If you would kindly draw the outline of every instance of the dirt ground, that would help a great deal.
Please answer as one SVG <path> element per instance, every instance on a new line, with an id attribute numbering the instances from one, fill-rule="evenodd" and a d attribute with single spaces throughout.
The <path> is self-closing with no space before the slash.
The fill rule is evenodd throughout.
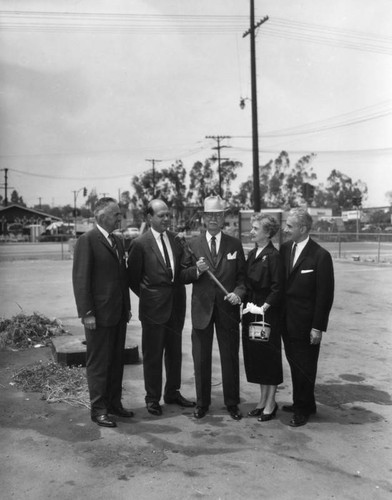
<path id="1" fill-rule="evenodd" d="M 306 426 L 295 429 L 288 426 L 289 415 L 279 410 L 276 419 L 265 423 L 247 417 L 238 423 L 230 419 L 223 405 L 219 358 L 214 345 L 213 400 L 210 414 L 200 421 L 193 419 L 191 410 L 165 405 L 163 417 L 149 416 L 144 406 L 142 364 L 126 365 L 124 379 L 124 405 L 137 413 L 134 419 L 118 419 L 118 428 L 112 429 L 102 428 L 91 422 L 87 408 L 75 408 L 65 404 L 49 404 L 36 393 L 24 393 L 9 384 L 14 371 L 35 361 L 52 359 L 50 348 L 0 352 L 0 489 L 0 498 L 7 500 L 86 499 L 231 499 L 392 499 L 392 371 L 392 267 L 335 261 L 336 295 L 329 330 L 322 343 L 317 390 L 319 410 Z M 27 315 L 36 312 L 61 319 L 72 333 L 81 333 L 80 323 L 76 316 L 71 284 L 72 261 L 22 260 L 0 263 L 0 315 L 8 318 L 22 311 Z M 194 383 L 190 339 L 189 308 L 183 336 L 183 395 L 194 399 Z M 241 408 L 245 415 L 259 399 L 258 387 L 248 383 L 241 367 Z M 284 367 L 285 381 L 279 388 L 277 399 L 279 406 L 291 402 L 291 384 L 286 361 Z M 130 339 L 140 346 L 140 327 L 137 317 L 137 299 L 132 295 L 134 316 L 128 329 Z"/>

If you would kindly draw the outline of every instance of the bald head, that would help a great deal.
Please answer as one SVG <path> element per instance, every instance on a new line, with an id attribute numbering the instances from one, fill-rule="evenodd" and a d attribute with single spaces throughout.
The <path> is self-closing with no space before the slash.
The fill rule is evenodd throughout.
<path id="1" fill-rule="evenodd" d="M 168 229 L 170 222 L 170 218 L 169 209 L 164 201 L 156 199 L 149 202 L 147 210 L 147 219 L 151 227 L 157 232 L 161 233 Z"/>

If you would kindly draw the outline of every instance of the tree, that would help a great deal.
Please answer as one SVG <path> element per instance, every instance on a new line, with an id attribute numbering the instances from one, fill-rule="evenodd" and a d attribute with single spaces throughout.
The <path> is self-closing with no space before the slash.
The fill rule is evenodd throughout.
<path id="1" fill-rule="evenodd" d="M 159 173 L 159 178 L 156 184 L 156 196 L 162 199 L 170 207 L 174 205 L 180 210 L 183 208 L 187 189 L 185 183 L 186 175 L 186 171 L 181 160 L 178 160 L 167 169 L 162 169 Z"/>
<path id="2" fill-rule="evenodd" d="M 13 190 L 11 194 L 11 200 L 10 198 L 11 204 L 16 204 L 21 206 L 26 207 L 26 205 L 23 200 L 22 196 L 19 196 L 18 192 L 15 190 Z"/>
<path id="3" fill-rule="evenodd" d="M 92 189 L 88 195 L 87 199 L 85 202 L 85 206 L 89 208 L 92 214 L 94 211 L 95 205 L 98 199 L 98 195 L 97 194 L 96 189 Z"/>
<path id="4" fill-rule="evenodd" d="M 194 164 L 189 175 L 190 179 L 189 188 L 187 196 L 187 201 L 192 204 L 201 206 L 205 197 L 218 192 L 218 179 L 215 175 L 210 160 L 205 160 L 204 164 L 199 161 Z"/>
<path id="5" fill-rule="evenodd" d="M 342 210 L 351 210 L 354 206 L 353 200 L 360 197 L 362 202 L 367 198 L 367 188 L 366 184 L 359 180 L 354 183 L 350 177 L 334 168 L 327 179 L 326 186 L 320 185 L 315 195 L 315 199 L 317 206 L 331 207 L 333 211 L 333 215 L 339 215 Z"/>
<path id="6" fill-rule="evenodd" d="M 221 190 L 223 198 L 230 202 L 234 201 L 234 196 L 231 190 L 231 183 L 236 179 L 237 175 L 235 171 L 242 166 L 242 163 L 234 160 L 228 160 L 222 161 L 220 167 L 221 189 L 219 189 L 219 180 L 218 163 L 216 163 L 216 171 L 214 169 L 216 158 L 206 159 L 203 163 L 199 161 L 194 164 L 189 175 L 190 179 L 189 188 L 187 196 L 187 201 L 195 205 L 202 205 L 205 198 L 211 195 L 217 195 Z"/>
<path id="7" fill-rule="evenodd" d="M 377 211 L 369 213 L 369 223 L 384 226 L 390 224 L 391 220 L 391 214 L 390 209 L 382 209 Z"/>
<path id="8" fill-rule="evenodd" d="M 392 205 L 392 191 L 389 191 L 385 193 L 385 196 L 389 205 Z M 0 199 L 1 201 L 1 196 Z"/>
<path id="9" fill-rule="evenodd" d="M 288 153 L 283 150 L 275 160 L 271 160 L 260 169 L 260 182 L 261 208 L 271 207 L 288 208 L 297 206 L 305 202 L 302 195 L 302 185 L 306 182 L 315 181 L 317 177 L 310 165 L 315 155 L 311 153 L 300 158 L 292 168 Z M 253 182 L 250 177 L 245 183 L 241 184 L 240 188 L 240 192 L 236 197 L 237 202 L 239 201 L 243 208 L 251 208 L 253 205 L 253 194 L 248 193 L 253 190 Z"/>
<path id="10" fill-rule="evenodd" d="M 178 160 L 168 168 L 153 172 L 152 169 L 139 176 L 134 176 L 131 180 L 131 184 L 134 190 L 134 194 L 129 199 L 133 206 L 133 213 L 135 221 L 140 219 L 140 214 L 146 209 L 149 202 L 154 198 L 160 198 L 170 207 L 172 207 L 175 220 L 175 225 L 177 225 L 177 220 L 181 217 L 186 199 L 186 195 L 187 191 L 185 181 L 186 175 L 186 171 L 181 160 Z M 154 185 L 153 182 L 153 174 L 154 176 Z M 154 193 L 154 186 L 155 188 L 155 196 Z"/>
<path id="11" fill-rule="evenodd" d="M 120 194 L 120 198 L 119 205 L 121 209 L 125 211 L 128 210 L 129 206 L 132 202 L 129 191 L 125 191 Z"/>
<path id="12" fill-rule="evenodd" d="M 139 176 L 134 176 L 131 180 L 131 184 L 134 190 L 134 193 L 131 198 L 134 207 L 142 210 L 147 207 L 148 203 L 152 200 L 154 196 L 153 191 L 154 191 L 153 182 L 153 173 L 152 169 L 147 171 L 143 174 Z M 157 176 L 156 172 L 155 179 Z"/>

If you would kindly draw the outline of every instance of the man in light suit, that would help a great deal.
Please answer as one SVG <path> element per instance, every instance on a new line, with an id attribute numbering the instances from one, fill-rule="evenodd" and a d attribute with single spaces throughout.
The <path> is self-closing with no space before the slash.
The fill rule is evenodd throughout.
<path id="1" fill-rule="evenodd" d="M 96 225 L 93 229 L 78 238 L 75 248 L 73 266 L 73 285 L 78 314 L 81 319 L 85 329 L 87 351 L 86 368 L 91 405 L 91 419 L 99 425 L 106 427 L 116 427 L 116 423 L 108 415 L 115 415 L 123 417 L 133 417 L 133 412 L 124 408 L 121 403 L 123 370 L 123 360 L 127 323 L 131 317 L 129 289 L 127 279 L 124 250 L 121 240 L 112 233 L 121 219 L 120 209 L 115 199 L 106 197 L 97 201 L 94 212 Z"/>
<path id="2" fill-rule="evenodd" d="M 185 286 L 179 282 L 180 266 L 183 249 L 175 238 L 176 234 L 168 230 L 170 216 L 168 206 L 161 200 L 157 199 L 150 202 L 147 209 L 147 219 L 151 227 L 147 232 L 133 241 L 129 252 L 128 265 L 129 284 L 132 290 L 139 298 L 139 318 L 142 324 L 142 345 L 144 378 L 146 394 L 145 399 L 148 412 L 159 417 L 162 413 L 160 402 L 162 391 L 162 365 L 164 356 L 166 373 L 166 382 L 164 390 L 164 401 L 168 404 L 177 404 L 183 407 L 191 407 L 195 405 L 180 394 L 182 357 L 182 331 L 185 319 L 186 297 Z"/>
<path id="3" fill-rule="evenodd" d="M 291 370 L 293 393 L 293 405 L 282 406 L 284 411 L 293 412 L 293 417 L 289 425 L 293 427 L 301 426 L 306 424 L 310 415 L 316 413 L 316 403 L 314 393 L 318 359 L 323 332 L 327 330 L 329 315 L 332 306 L 334 294 L 334 274 L 331 254 L 308 236 L 312 226 L 312 218 L 305 209 L 297 208 L 290 211 L 286 224 L 285 232 L 291 239 L 281 245 L 280 251 L 285 269 L 285 282 L 283 324 L 283 329 L 282 333 L 286 355 Z"/>
<path id="4" fill-rule="evenodd" d="M 224 202 L 220 196 L 210 196 L 204 200 L 204 220 L 207 231 L 191 241 L 189 246 L 191 250 L 183 260 L 182 280 L 186 283 L 193 283 L 192 304 L 192 349 L 195 373 L 197 400 L 197 406 L 194 413 L 195 418 L 203 418 L 207 412 L 211 403 L 211 374 L 213 334 L 215 326 L 221 361 L 224 401 L 230 416 L 237 421 L 243 418 L 238 407 L 240 401 L 239 388 L 239 338 L 240 304 L 245 294 L 244 275 L 245 260 L 241 241 L 222 232 L 226 207 Z M 212 273 L 225 289 L 225 293 L 208 273 Z"/>

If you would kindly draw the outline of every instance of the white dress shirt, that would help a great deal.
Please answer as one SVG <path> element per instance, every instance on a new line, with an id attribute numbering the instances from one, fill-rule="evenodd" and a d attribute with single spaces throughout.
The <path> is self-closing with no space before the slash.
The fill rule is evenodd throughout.
<path id="1" fill-rule="evenodd" d="M 98 224 L 96 224 L 96 225 L 98 229 L 103 235 L 106 239 L 111 247 L 113 246 L 112 242 L 109 237 L 109 233 L 103 228 Z"/>
<path id="2" fill-rule="evenodd" d="M 222 233 L 220 231 L 219 233 L 215 235 L 216 250 L 216 254 L 218 255 L 220 246 L 221 238 Z M 213 235 L 211 235 L 207 230 L 206 232 L 206 236 L 207 242 L 210 250 L 211 252 L 211 240 Z"/>
<path id="3" fill-rule="evenodd" d="M 295 264 L 304 248 L 308 242 L 309 240 L 309 235 L 306 239 L 298 243 L 297 244 L 293 261 L 293 268 Z"/>

